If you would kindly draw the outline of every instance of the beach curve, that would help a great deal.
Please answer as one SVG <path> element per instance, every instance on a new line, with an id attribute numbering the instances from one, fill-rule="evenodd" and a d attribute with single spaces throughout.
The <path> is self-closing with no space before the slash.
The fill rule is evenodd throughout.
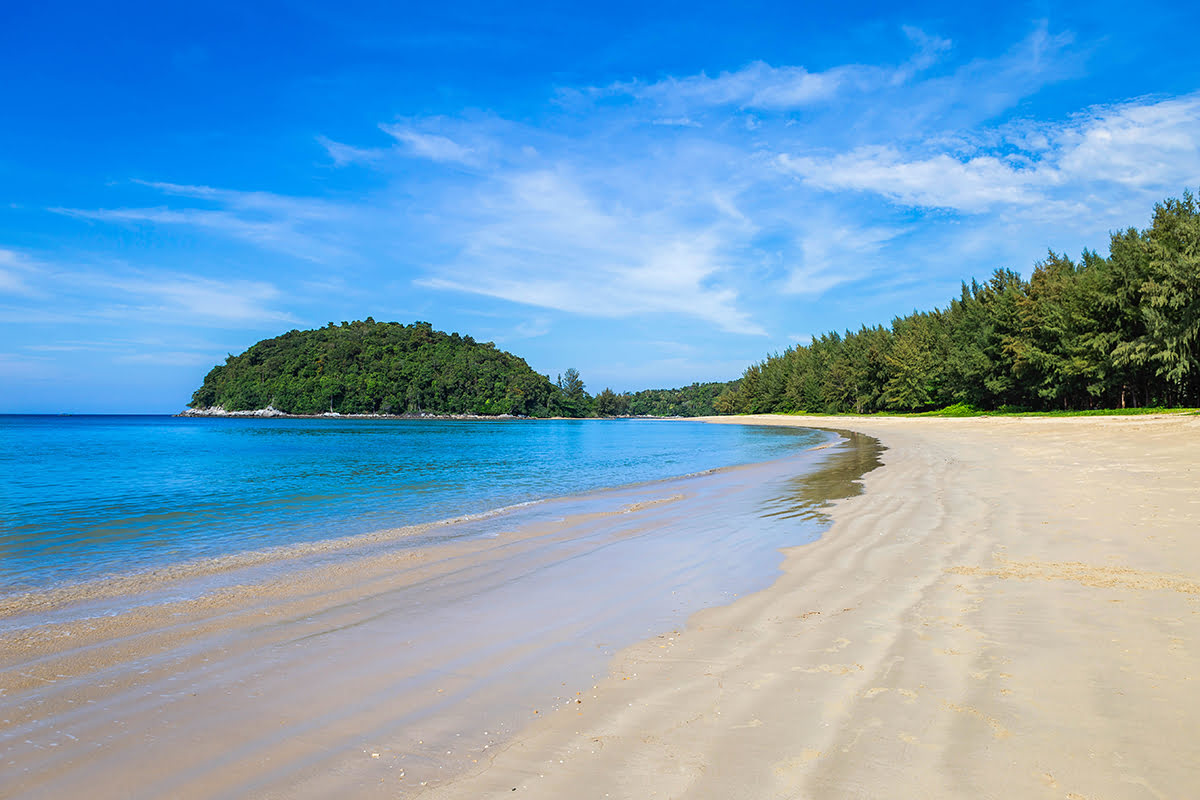
<path id="1" fill-rule="evenodd" d="M 435 798 L 521 796 L 724 798 L 993 797 L 1100 798 L 1187 797 L 1200 782 L 1200 595 L 1200 493 L 1200 420 L 1193 416 L 944 419 L 768 416 L 711 419 L 715 423 L 790 425 L 848 429 L 876 437 L 887 447 L 883 468 L 866 475 L 864 495 L 839 501 L 830 511 L 835 524 L 819 541 L 787 550 L 783 576 L 769 589 L 693 616 L 685 630 L 619 652 L 609 676 L 573 708 L 561 709 L 522 732 L 483 769 L 421 795 Z"/>

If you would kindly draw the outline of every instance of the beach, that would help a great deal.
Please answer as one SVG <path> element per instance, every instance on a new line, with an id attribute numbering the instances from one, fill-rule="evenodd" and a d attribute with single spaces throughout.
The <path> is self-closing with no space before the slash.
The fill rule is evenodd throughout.
<path id="1" fill-rule="evenodd" d="M 528 438 L 597 436 L 610 451 L 625 442 L 622 477 L 638 477 L 632 449 L 668 437 L 664 460 L 688 442 L 697 450 L 719 442 L 775 458 L 662 479 L 641 480 L 438 522 L 161 565 L 147 558 L 148 569 L 0 597 L 0 759 L 4 797 L 326 797 L 337 792 L 359 797 L 412 796 L 479 765 L 530 723 L 576 700 L 606 674 L 614 653 L 640 640 L 682 628 L 692 613 L 768 587 L 779 575 L 780 547 L 815 540 L 826 523 L 819 510 L 827 497 L 853 490 L 852 479 L 874 464 L 872 447 L 826 433 L 735 430 L 675 423 L 585 423 L 586 429 L 551 422 L 524 424 L 508 433 Z M 286 438 L 294 465 L 300 458 L 295 437 L 351 437 L 344 447 L 362 452 L 364 435 L 414 438 L 451 436 L 442 421 L 409 431 L 416 423 L 310 423 L 291 431 L 269 422 L 236 423 L 236 436 Z M 165 434 L 195 436 L 195 420 L 166 421 Z M 836 468 L 842 480 L 827 476 L 815 491 L 805 480 Z M 275 504 L 291 514 L 298 504 L 286 495 Z M 155 422 L 140 435 L 163 438 L 163 429 Z M 210 528 L 222 524 L 223 512 L 206 516 Z M 500 435 L 493 422 L 477 435 Z M 322 467 L 319 457 L 293 468 Z M 356 471 L 375 473 L 366 458 Z"/>
<path id="2" fill-rule="evenodd" d="M 841 442 L 788 459 L 591 495 L 482 539 L 451 540 L 433 549 L 369 551 L 364 557 L 263 573 L 260 566 L 189 601 L 171 599 L 183 584 L 166 582 L 135 609 L 3 633 L 0 748 L 6 797 L 327 797 L 767 798 L 986 797 L 1102 798 L 1189 797 L 1200 782 L 1200 468 L 1200 417 L 938 418 L 764 417 L 712 418 L 718 424 L 797 425 L 840 431 Z M 780 539 L 760 537 L 819 522 L 820 538 L 800 536 L 779 555 Z"/>
<path id="3" fill-rule="evenodd" d="M 693 616 L 685 630 L 622 650 L 606 678 L 575 707 L 559 711 L 518 735 L 486 768 L 428 794 L 435 798 L 519 796 L 597 798 L 1181 798 L 1194 796 L 1200 773 L 1200 418 L 1170 416 L 970 419 L 746 417 L 712 422 L 818 426 L 853 430 L 878 438 L 886 448 L 883 468 L 866 474 L 864 494 L 835 504 L 833 526 L 820 541 L 788 550 L 783 575 L 770 589 Z"/>

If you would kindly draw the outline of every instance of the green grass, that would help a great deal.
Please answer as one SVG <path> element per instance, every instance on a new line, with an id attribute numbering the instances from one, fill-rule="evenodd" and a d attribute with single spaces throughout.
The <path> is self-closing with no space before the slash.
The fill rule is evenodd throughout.
<path id="1" fill-rule="evenodd" d="M 1200 413 L 1200 409 L 1190 408 L 1175 408 L 1154 407 L 1146 408 L 1105 409 L 1062 411 L 1063 410 L 1037 412 L 1025 411 L 989 412 L 980 415 L 993 416 L 1035 416 L 1056 417 L 1099 416 L 1134 416 L 1154 414 L 1188 414 L 1193 415 Z"/>
<path id="2" fill-rule="evenodd" d="M 981 410 L 967 404 L 958 403 L 942 409 L 924 412 L 880 412 L 859 415 L 852 412 L 835 413 L 817 412 L 782 412 L 786 415 L 819 417 L 826 416 L 900 417 L 938 417 L 953 418 L 976 417 L 1082 417 L 1105 416 L 1134 416 L 1154 414 L 1200 415 L 1200 409 L 1192 408 L 1165 408 L 1161 407 L 1141 408 L 1077 410 L 1034 411 L 1012 409 L 989 411 Z"/>

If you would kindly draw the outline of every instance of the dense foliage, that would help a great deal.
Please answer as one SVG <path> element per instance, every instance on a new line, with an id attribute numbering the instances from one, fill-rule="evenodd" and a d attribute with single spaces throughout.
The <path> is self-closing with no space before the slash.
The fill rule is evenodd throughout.
<path id="1" fill-rule="evenodd" d="M 689 386 L 675 389 L 650 389 L 640 391 L 627 395 L 627 414 L 639 416 L 674 416 L 689 417 L 715 415 L 714 402 L 718 396 L 736 386 L 736 382 L 711 382 L 709 383 L 694 383 Z"/>
<path id="2" fill-rule="evenodd" d="M 1189 192 L 1181 200 L 1171 199 L 1155 207 L 1152 226 L 1143 232 L 1132 228 L 1112 235 L 1108 258 L 1086 250 L 1078 262 L 1053 252 L 1037 265 L 1028 281 L 1010 270 L 997 270 L 988 282 L 964 284 L 961 295 L 946 307 L 896 318 L 890 327 L 864 327 L 855 332 L 827 333 L 748 368 L 739 384 L 722 393 L 714 403 L 719 413 L 800 411 L 825 412 L 921 411 L 955 404 L 982 409 L 1044 410 L 1200 405 L 1200 207 Z"/>
<path id="3" fill-rule="evenodd" d="M 258 342 L 241 355 L 228 357 L 225 364 L 212 368 L 188 405 L 195 409 L 221 408 L 228 412 L 272 408 L 288 414 L 458 414 L 579 417 L 640 415 L 661 416 L 694 416 L 713 413 L 713 399 L 731 384 L 695 384 L 681 389 L 647 390 L 629 396 L 607 388 L 592 398 L 577 370 L 569 368 L 553 382 L 532 370 L 523 359 L 469 337 L 435 331 L 428 323 L 378 323 L 371 318 L 307 331 L 294 331 Z"/>
<path id="4" fill-rule="evenodd" d="M 210 371 L 189 404 L 194 408 L 222 407 L 229 412 L 269 407 L 294 414 L 343 413 L 439 413 L 508 414 L 542 416 L 558 413 L 573 415 L 583 392 L 582 382 L 566 396 L 545 377 L 533 371 L 523 359 L 467 336 L 436 331 L 428 324 L 377 323 L 370 319 L 305 331 L 293 331 L 258 343 Z"/>

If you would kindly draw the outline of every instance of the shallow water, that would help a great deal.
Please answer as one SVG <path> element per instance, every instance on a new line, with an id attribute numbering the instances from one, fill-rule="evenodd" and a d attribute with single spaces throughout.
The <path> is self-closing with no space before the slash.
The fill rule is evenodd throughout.
<path id="1" fill-rule="evenodd" d="M 497 514 L 482 534 L 479 519 L 439 527 L 443 535 L 418 548 L 387 535 L 176 580 L 165 577 L 147 593 L 141 581 L 104 616 L 82 616 L 76 603 L 55 620 L 34 609 L 9 620 L 29 622 L 1 632 L 0 753 L 21 796 L 203 797 L 220 796 L 405 796 L 482 762 L 515 731 L 545 713 L 571 713 L 620 648 L 653 635 L 670 636 L 692 613 L 768 586 L 778 573 L 781 547 L 813 541 L 824 527 L 823 504 L 857 492 L 860 474 L 878 464 L 877 449 L 858 439 L 823 449 L 793 450 L 785 458 L 697 475 L 575 495 Z"/>
<path id="2" fill-rule="evenodd" d="M 0 596 L 84 581 L 118 572 L 145 571 L 188 562 L 490 513 L 510 506 L 780 457 L 828 438 L 818 432 L 666 421 L 611 421 L 293 420 L 176 418 L 165 416 L 0 416 Z M 427 532 L 426 545 L 451 530 Z"/>

